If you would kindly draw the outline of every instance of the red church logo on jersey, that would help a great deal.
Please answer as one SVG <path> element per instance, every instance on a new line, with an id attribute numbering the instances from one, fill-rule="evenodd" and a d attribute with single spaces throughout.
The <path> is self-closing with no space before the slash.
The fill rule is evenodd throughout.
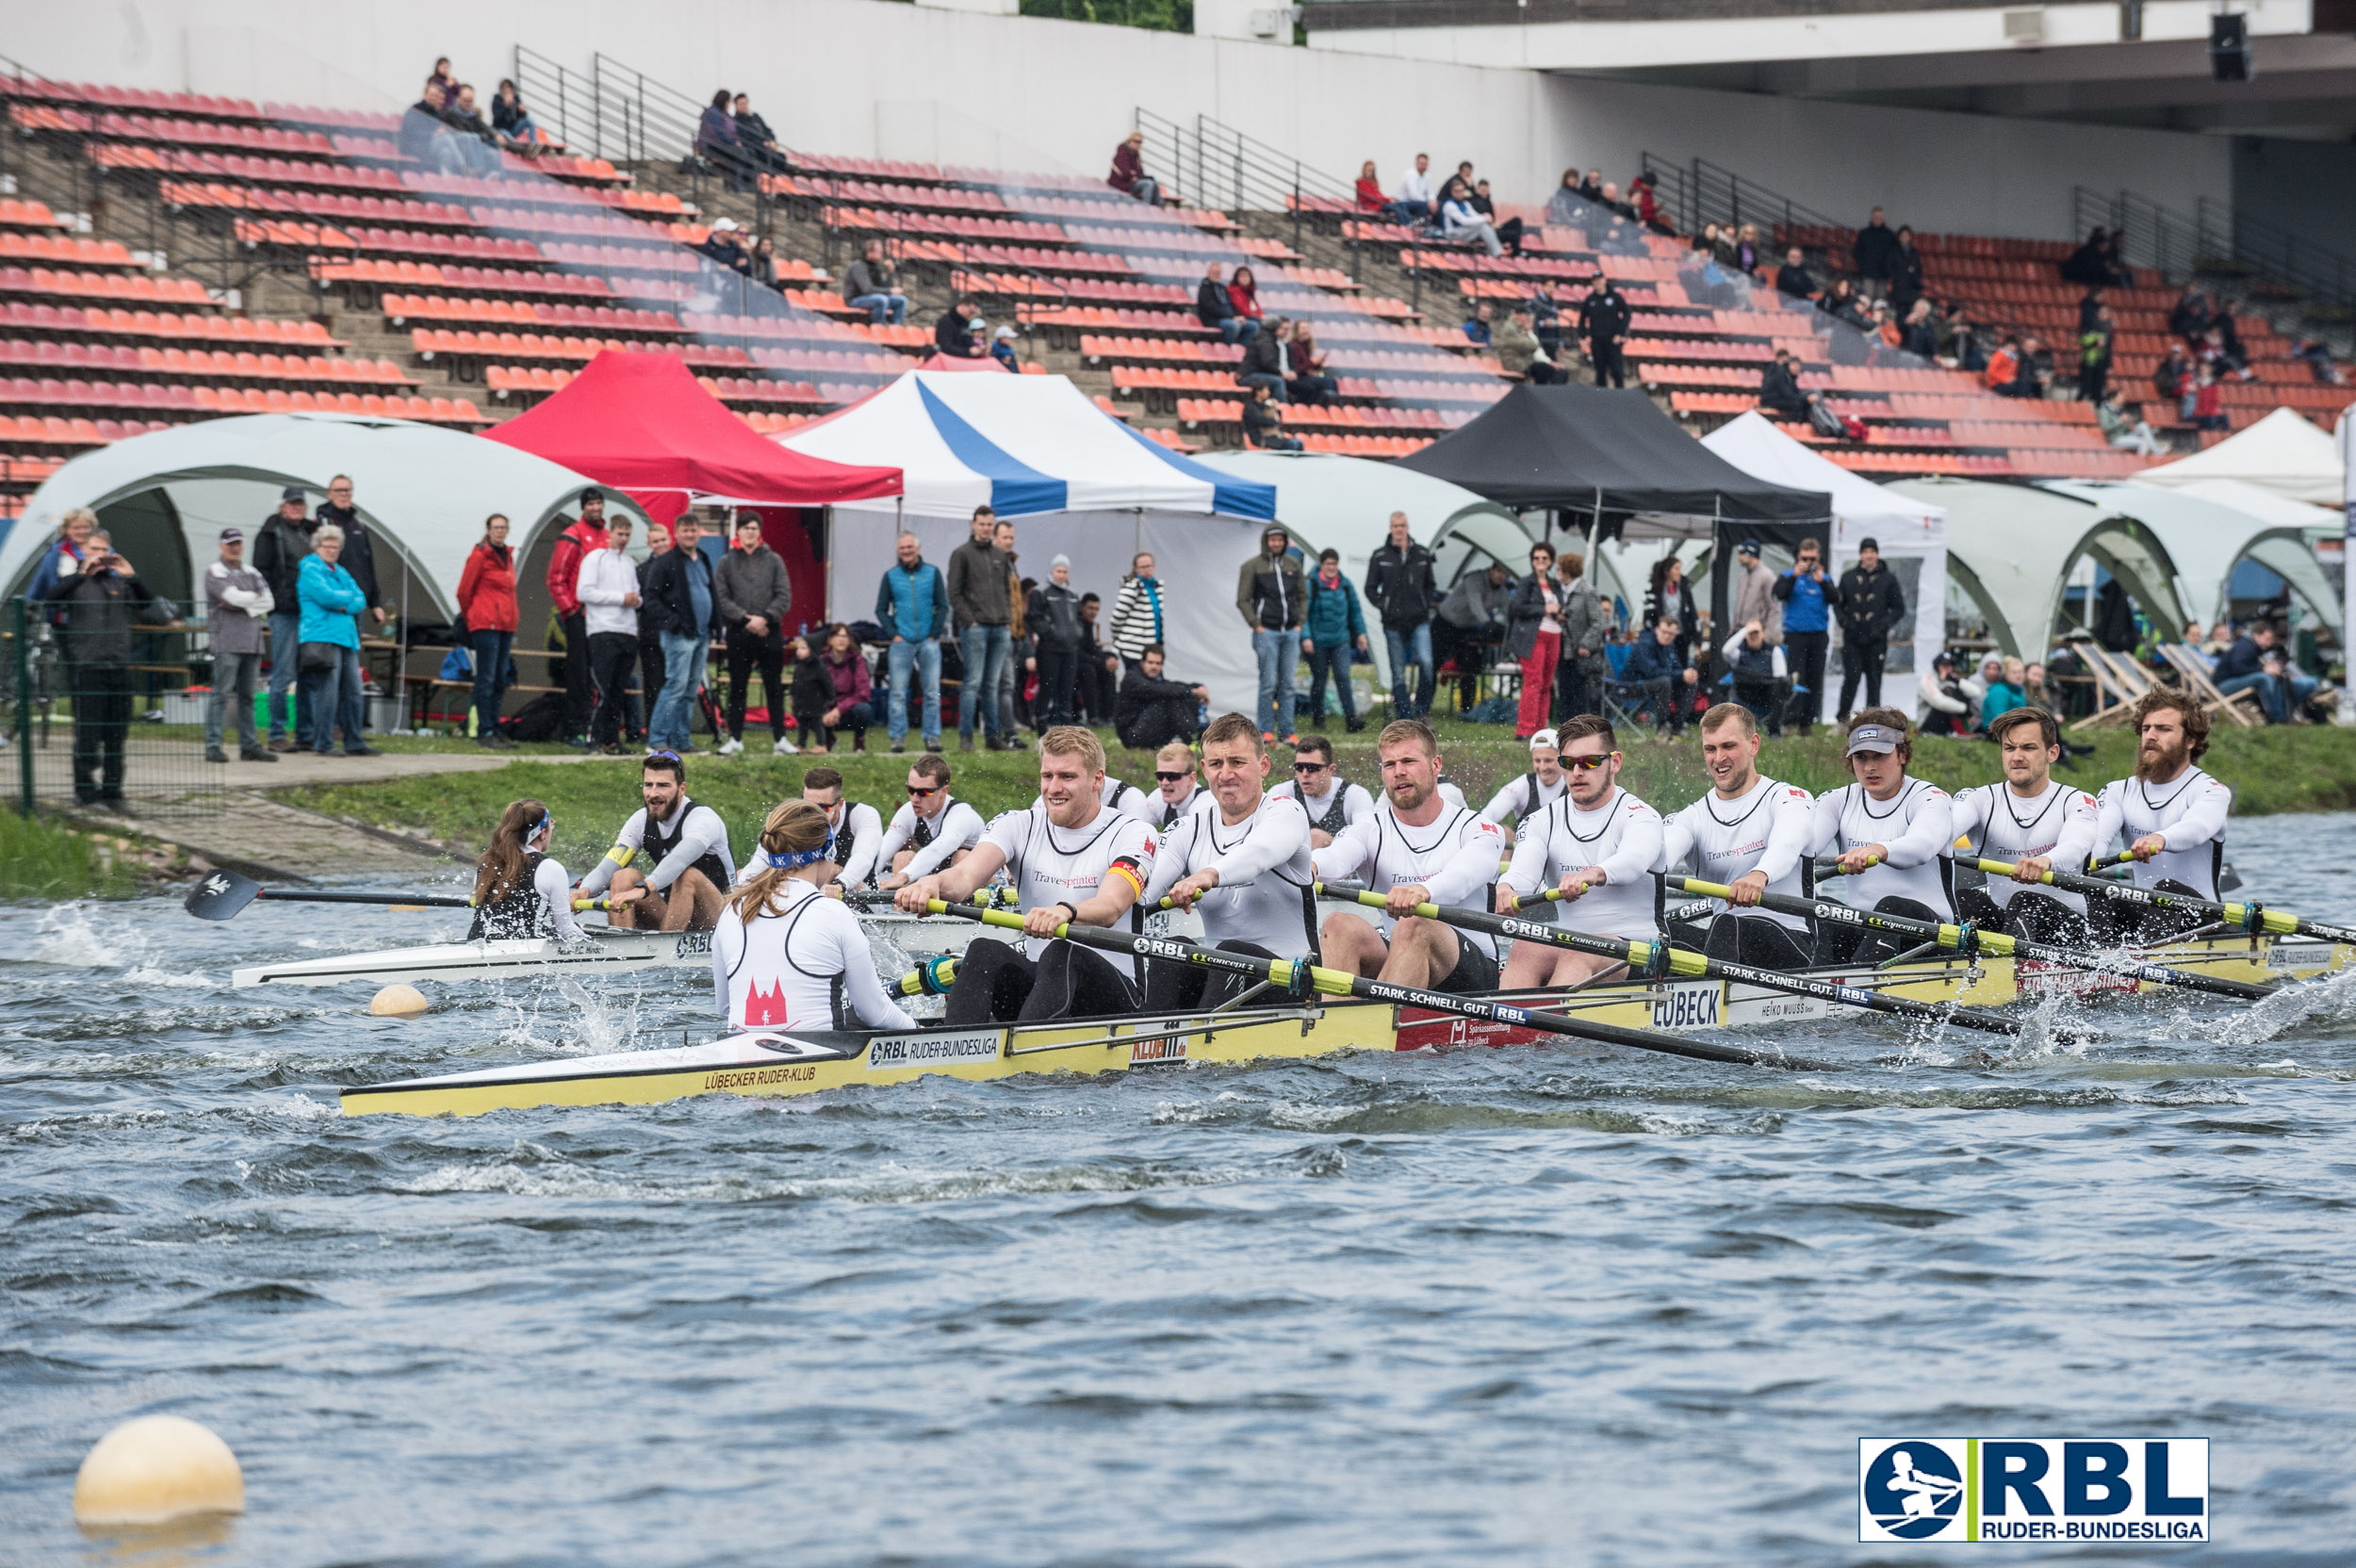
<path id="1" fill-rule="evenodd" d="M 791 1023 L 780 982 L 765 990 L 757 983 L 746 996 L 744 1024 L 748 1027 L 764 1026 L 785 1026 Z"/>

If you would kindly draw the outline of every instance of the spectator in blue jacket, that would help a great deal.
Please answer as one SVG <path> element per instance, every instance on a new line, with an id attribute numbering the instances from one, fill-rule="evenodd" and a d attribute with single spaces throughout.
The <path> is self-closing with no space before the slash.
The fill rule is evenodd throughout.
<path id="1" fill-rule="evenodd" d="M 363 737 L 364 715 L 357 616 L 368 608 L 367 596 L 349 570 L 337 564 L 346 539 L 342 528 L 323 522 L 313 535 L 313 553 L 303 558 L 299 576 L 301 609 L 299 636 L 308 710 L 313 725 L 312 750 L 322 757 L 332 752 L 337 727 L 341 727 L 345 756 L 374 755 Z M 323 658 L 323 667 L 307 668 Z"/>
<path id="2" fill-rule="evenodd" d="M 1680 735 L 1690 699 L 1690 691 L 1698 681 L 1697 672 L 1677 652 L 1678 623 L 1673 616 L 1662 615 L 1652 624 L 1651 634 L 1639 637 L 1630 650 L 1621 685 L 1638 689 L 1630 693 L 1632 714 L 1650 709 L 1657 725 L 1664 719 L 1672 735 Z"/>
<path id="3" fill-rule="evenodd" d="M 1838 585 L 1824 569 L 1821 543 L 1813 537 L 1801 540 L 1793 566 L 1781 574 L 1773 590 L 1775 598 L 1783 604 L 1783 629 L 1787 657 L 1794 685 L 1794 722 L 1802 734 L 1811 728 L 1821 710 L 1832 617 L 1841 601 Z"/>
<path id="4" fill-rule="evenodd" d="M 1311 683 L 1307 705 L 1313 721 L 1322 726 L 1326 717 L 1324 693 L 1328 674 L 1332 675 L 1347 727 L 1351 733 L 1364 729 L 1366 721 L 1356 713 L 1350 670 L 1352 650 L 1362 658 L 1369 655 L 1368 638 L 1357 587 L 1341 572 L 1338 552 L 1329 547 L 1321 552 L 1317 570 L 1307 582 L 1307 610 L 1301 645 L 1311 665 Z"/>
<path id="5" fill-rule="evenodd" d="M 942 573 L 921 558 L 921 545 L 913 533 L 902 532 L 896 541 L 897 560 L 882 576 L 875 603 L 875 619 L 891 635 L 888 661 L 891 693 L 886 722 L 892 753 L 904 753 L 908 727 L 908 703 L 912 677 L 921 676 L 923 707 L 921 731 L 924 751 L 939 752 L 941 737 L 940 689 L 941 657 L 941 640 L 949 623 L 949 605 Z"/>

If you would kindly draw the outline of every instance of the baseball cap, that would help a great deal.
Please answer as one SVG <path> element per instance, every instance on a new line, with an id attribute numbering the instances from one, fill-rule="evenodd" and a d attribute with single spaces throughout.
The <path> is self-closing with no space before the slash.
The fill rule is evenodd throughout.
<path id="1" fill-rule="evenodd" d="M 282 490 L 282 502 L 290 501 L 302 502 L 307 500 L 307 493 L 303 487 L 296 485 L 288 485 Z"/>
<path id="2" fill-rule="evenodd" d="M 245 536 L 242 530 L 235 526 L 222 529 L 218 538 L 220 543 L 242 542 Z"/>
<path id="3" fill-rule="evenodd" d="M 1762 554 L 1762 547 L 1759 541 L 1754 538 L 1745 538 L 1735 547 L 1737 555 L 1757 558 Z"/>
<path id="4" fill-rule="evenodd" d="M 1845 755 L 1853 756 L 1862 753 L 1888 754 L 1895 752 L 1901 738 L 1898 731 L 1884 726 L 1869 725 L 1859 727 L 1850 733 Z"/>
<path id="5" fill-rule="evenodd" d="M 734 232 L 738 229 L 738 225 L 733 219 L 724 216 L 716 219 L 710 227 L 712 233 Z"/>
<path id="6" fill-rule="evenodd" d="M 1530 748 L 1533 751 L 1542 747 L 1560 750 L 1558 732 L 1552 728 L 1546 728 L 1533 733 L 1528 743 Z"/>

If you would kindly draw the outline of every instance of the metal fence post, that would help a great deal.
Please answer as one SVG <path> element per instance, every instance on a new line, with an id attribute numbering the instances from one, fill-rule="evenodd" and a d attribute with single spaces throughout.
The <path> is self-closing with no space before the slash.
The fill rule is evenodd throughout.
<path id="1" fill-rule="evenodd" d="M 20 812 L 28 818 L 34 813 L 35 768 L 32 748 L 33 689 L 30 656 L 30 619 L 25 597 L 11 599 L 17 712 L 16 737 L 19 765 Z"/>

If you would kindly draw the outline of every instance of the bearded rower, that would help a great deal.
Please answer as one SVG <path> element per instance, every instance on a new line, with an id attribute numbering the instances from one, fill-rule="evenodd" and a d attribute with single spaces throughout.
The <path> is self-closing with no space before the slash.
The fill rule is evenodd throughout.
<path id="1" fill-rule="evenodd" d="M 475 908 L 466 940 L 532 938 L 581 939 L 585 935 L 574 918 L 569 876 L 564 866 L 546 854 L 552 835 L 552 818 L 544 804 L 534 798 L 511 803 L 494 832 L 489 849 L 479 859 L 473 897 Z"/>
<path id="2" fill-rule="evenodd" d="M 1912 755 L 1909 718 L 1894 709 L 1875 707 L 1860 710 L 1846 722 L 1845 760 L 1855 781 L 1819 795 L 1814 804 L 1809 856 L 1837 855 L 1849 905 L 1881 912 L 1942 923 L 1955 920 L 1948 852 L 1955 837 L 1952 798 L 1945 791 L 1906 773 Z M 1901 950 L 1889 935 L 1843 926 L 1820 927 L 1814 958 L 1820 964 L 1876 963 Z"/>
<path id="3" fill-rule="evenodd" d="M 1953 825 L 1961 855 L 2004 861 L 2014 866 L 2010 877 L 1990 874 L 1984 888 L 1959 890 L 1956 895 L 1957 914 L 2010 935 L 2063 945 L 2085 945 L 2088 939 L 2085 895 L 2037 885 L 2048 871 L 2080 872 L 2093 852 L 2099 809 L 2094 796 L 2051 778 L 2051 767 L 2063 756 L 2059 727 L 2052 714 L 2039 708 L 2017 708 L 1989 723 L 1988 736 L 1999 744 L 2004 780 L 1960 792 L 1955 796 Z"/>
<path id="4" fill-rule="evenodd" d="M 581 884 L 580 894 L 591 898 L 608 890 L 608 923 L 618 927 L 677 931 L 712 929 L 735 874 L 724 822 L 713 809 L 695 804 L 684 792 L 682 761 L 675 752 L 651 751 L 642 760 L 642 808 L 628 820 L 611 849 Z"/>
<path id="5" fill-rule="evenodd" d="M 2134 776 L 2106 785 L 2098 797 L 2093 853 L 2109 854 L 2123 837 L 2133 858 L 2135 885 L 2216 901 L 2233 792 L 2196 764 L 2207 748 L 2211 721 L 2197 700 L 2170 688 L 2148 692 L 2132 711 L 2140 744 Z M 2197 923 L 2196 917 L 2180 910 L 2144 909 L 2106 901 L 2094 918 L 2099 931 L 2116 939 L 2155 940 Z"/>
<path id="6" fill-rule="evenodd" d="M 1078 1016 L 1104 1017 L 1137 1008 L 1137 976 L 1092 950 L 1055 937 L 1058 924 L 1111 926 L 1126 918 L 1132 931 L 1140 928 L 1137 901 L 1154 867 L 1157 837 L 1143 821 L 1104 808 L 1100 794 L 1105 759 L 1095 734 L 1084 727 L 1059 725 L 1038 739 L 1040 805 L 999 815 L 966 858 L 947 870 L 911 882 L 896 895 L 899 908 L 921 913 L 928 900 L 962 901 L 1005 867 L 1017 892 L 1026 936 L 1022 949 L 998 941 L 974 941 L 965 952 L 946 1001 L 943 1020 L 953 1026 Z"/>
<path id="7" fill-rule="evenodd" d="M 746 881 L 727 902 L 712 935 L 713 978 L 724 1024 L 731 1029 L 835 1029 L 855 1021 L 879 1029 L 913 1030 L 919 1025 L 884 992 L 869 941 L 856 915 L 837 900 L 824 895 L 819 883 L 833 868 L 828 850 L 835 832 L 823 808 L 807 800 L 781 803 L 767 815 Z"/>
<path id="8" fill-rule="evenodd" d="M 1435 733 L 1421 720 L 1397 720 L 1383 728 L 1377 746 L 1385 796 L 1368 815 L 1350 825 L 1312 858 L 1319 881 L 1352 877 L 1386 897 L 1379 926 L 1346 909 L 1328 916 L 1320 935 L 1325 964 L 1357 975 L 1460 994 L 1493 991 L 1499 978 L 1493 938 L 1414 914 L 1421 902 L 1486 913 L 1505 843 L 1502 830 L 1442 794 L 1439 777 L 1442 763 Z"/>
<path id="9" fill-rule="evenodd" d="M 1511 914 L 1554 887 L 1562 892 L 1561 923 L 1580 932 L 1652 941 L 1661 939 L 1657 887 L 1651 876 L 1663 853 L 1664 825 L 1658 811 L 1616 784 L 1623 761 L 1612 725 L 1599 716 L 1581 713 L 1555 731 L 1540 731 L 1558 751 L 1567 787 L 1554 801 L 1518 825 L 1511 867 L 1499 890 L 1499 908 Z M 1620 966 L 1616 960 L 1530 941 L 1516 941 L 1503 972 L 1503 987 L 1512 990 L 1576 984 Z"/>
<path id="10" fill-rule="evenodd" d="M 891 868 L 877 885 L 894 890 L 960 862 L 980 840 L 987 826 L 976 809 L 951 794 L 952 771 L 945 758 L 928 752 L 911 763 L 906 782 L 908 800 L 895 813 L 877 845 L 877 869 Z"/>
<path id="11" fill-rule="evenodd" d="M 1314 735 L 1302 737 L 1294 750 L 1291 779 L 1279 783 L 1270 793 L 1293 798 L 1301 806 L 1310 825 L 1313 849 L 1325 849 L 1346 826 L 1370 816 L 1376 808 L 1373 797 L 1364 787 L 1341 778 L 1335 765 L 1333 746 L 1327 737 Z"/>
<path id="12" fill-rule="evenodd" d="M 1262 792 L 1271 765 L 1264 737 L 1252 720 L 1230 712 L 1211 721 L 1201 742 L 1211 806 L 1186 814 L 1163 834 L 1140 904 L 1152 910 L 1167 896 L 1182 908 L 1200 910 L 1204 944 L 1264 958 L 1314 959 L 1317 944 L 1308 820 L 1297 800 Z M 1249 980 L 1188 965 L 1160 964 L 1149 967 L 1145 995 L 1149 1011 L 1216 1006 L 1245 990 Z"/>
<path id="13" fill-rule="evenodd" d="M 1143 818 L 1157 833 L 1166 833 L 1195 812 L 1212 808 L 1212 793 L 1199 786 L 1194 753 L 1186 743 L 1173 741 L 1160 748 L 1155 760 L 1156 792 L 1148 800 L 1148 809 Z"/>
<path id="14" fill-rule="evenodd" d="M 1535 820 L 1565 793 L 1565 782 L 1560 749 L 1562 742 L 1557 729 L 1548 728 L 1537 731 L 1529 739 L 1530 772 L 1500 788 L 1480 813 L 1481 820 L 1503 826 L 1510 816 L 1515 820 L 1517 837 L 1521 826 Z"/>
<path id="15" fill-rule="evenodd" d="M 832 767 L 817 767 L 804 773 L 800 798 L 820 808 L 826 813 L 828 828 L 825 858 L 833 870 L 819 879 L 819 886 L 835 888 L 839 892 L 860 887 L 874 878 L 884 829 L 879 813 L 868 805 L 845 801 L 843 775 Z"/>
<path id="16" fill-rule="evenodd" d="M 1812 939 L 1804 918 L 1756 908 L 1762 893 L 1805 897 L 1801 867 L 1812 832 L 1813 799 L 1807 791 L 1761 776 L 1755 767 L 1760 741 L 1753 714 L 1737 703 L 1719 703 L 1706 711 L 1700 724 L 1703 761 L 1711 780 L 1711 791 L 1665 821 L 1663 853 L 1666 869 L 1676 874 L 1693 863 L 1700 879 L 1729 886 L 1733 907 L 1711 918 L 1703 947 L 1708 956 L 1761 968 L 1794 970 L 1810 962 Z"/>

